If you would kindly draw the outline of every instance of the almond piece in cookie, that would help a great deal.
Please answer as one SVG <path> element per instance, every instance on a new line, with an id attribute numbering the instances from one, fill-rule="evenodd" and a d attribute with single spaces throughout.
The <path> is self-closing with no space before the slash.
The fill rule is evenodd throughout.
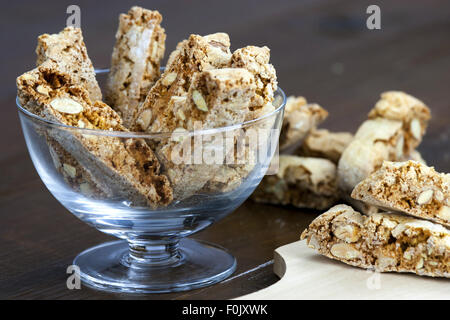
<path id="1" fill-rule="evenodd" d="M 438 173 L 432 168 L 414 161 L 398 162 L 391 162 L 385 161 L 380 169 L 373 173 L 355 187 L 352 193 L 352 197 L 363 202 L 390 210 L 399 211 L 420 218 L 426 219 L 450 227 L 450 174 Z"/>
<path id="2" fill-rule="evenodd" d="M 330 161 L 326 159 L 316 158 L 300 157 L 288 155 L 279 155 L 279 172 L 275 175 L 268 175 L 264 177 L 261 183 L 251 197 L 255 202 L 288 205 L 292 205 L 297 207 L 317 209 L 322 210 L 330 207 L 337 202 L 339 196 L 336 181 L 336 166 Z"/>
<path id="3" fill-rule="evenodd" d="M 366 217 L 347 205 L 336 205 L 315 219 L 301 235 L 301 239 L 305 239 L 308 246 L 325 256 L 345 263 L 354 266 L 367 269 L 374 269 L 380 272 L 408 272 L 423 276 L 440 277 L 450 278 L 450 231 L 441 225 L 426 221 L 406 216 L 389 213 L 377 213 Z"/>
<path id="4" fill-rule="evenodd" d="M 95 72 L 91 61 L 88 56 L 86 47 L 84 43 L 81 28 L 67 27 L 58 34 L 44 34 L 38 37 L 38 44 L 36 49 L 37 59 L 37 67 L 49 59 L 58 63 L 58 67 L 61 71 L 70 75 L 74 82 L 83 87 L 89 92 L 89 97 L 91 101 L 102 100 L 102 95 L 99 86 L 95 77 Z M 36 88 L 38 92 L 43 93 L 44 87 Z"/>
<path id="5" fill-rule="evenodd" d="M 104 193 L 122 197 L 136 206 L 148 205 L 154 207 L 172 202 L 172 190 L 167 177 L 161 174 L 158 160 L 151 150 L 142 139 L 123 139 L 110 136 L 89 134 L 81 131 L 48 129 L 44 134 L 54 140 L 76 160 L 79 165 L 90 171 L 91 177 Z M 121 123 L 120 117 L 107 105 L 99 101 L 92 103 L 86 90 L 74 82 L 68 74 L 61 72 L 60 66 L 52 60 L 48 60 L 37 68 L 17 78 L 18 97 L 22 106 L 31 112 L 47 120 L 66 125 L 90 129 L 121 131 L 127 131 Z M 39 86 L 46 89 L 47 94 L 43 94 L 36 90 Z M 73 176 L 74 171 L 68 167 L 66 173 Z"/>
<path id="6" fill-rule="evenodd" d="M 133 127 L 133 123 L 138 105 L 144 102 L 146 96 L 152 86 L 160 76 L 160 62 L 164 55 L 166 34 L 164 29 L 161 26 L 162 17 L 158 11 L 151 11 L 135 6 L 129 10 L 127 14 L 121 14 L 119 18 L 119 26 L 116 35 L 116 41 L 111 60 L 111 68 L 108 77 L 105 99 L 107 103 L 113 107 L 121 116 L 125 127 Z"/>

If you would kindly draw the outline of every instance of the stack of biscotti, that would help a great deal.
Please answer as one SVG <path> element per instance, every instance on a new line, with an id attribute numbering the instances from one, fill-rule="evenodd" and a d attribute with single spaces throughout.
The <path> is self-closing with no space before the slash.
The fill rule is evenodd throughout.
<path id="1" fill-rule="evenodd" d="M 450 174 L 436 172 L 433 167 L 429 167 L 423 162 L 419 153 L 413 149 L 421 141 L 429 116 L 429 111 L 422 103 L 412 97 L 399 93 L 390 92 L 382 96 L 382 100 L 369 115 L 374 118 L 369 120 L 360 128 L 339 162 L 342 181 L 350 192 L 354 206 L 360 208 L 362 214 L 347 205 L 337 205 L 315 219 L 301 235 L 301 239 L 306 239 L 308 246 L 328 257 L 355 266 L 368 269 L 374 269 L 380 272 L 408 272 L 426 276 L 450 278 Z M 399 161 L 385 161 L 386 157 L 401 160 Z M 343 171 L 342 168 L 348 168 L 350 172 Z M 417 159 L 403 161 L 407 158 Z"/>
<path id="2" fill-rule="evenodd" d="M 363 215 L 347 205 L 342 204 L 335 206 L 315 219 L 301 235 L 301 239 L 305 239 L 309 247 L 328 257 L 356 267 L 375 270 L 379 272 L 406 272 L 435 277 L 443 277 L 450 278 L 450 230 L 442 225 L 402 214 L 389 212 L 379 212 L 368 215 Z"/>
<path id="3" fill-rule="evenodd" d="M 214 163 L 191 164 L 174 159 L 178 154 L 175 150 L 181 149 L 182 145 L 190 145 L 194 138 L 184 134 L 188 131 L 222 127 L 255 119 L 274 110 L 273 103 L 274 97 L 273 93 L 277 88 L 275 69 L 269 62 L 270 52 L 267 47 L 248 46 L 231 53 L 229 36 L 223 32 L 205 36 L 193 35 L 178 44 L 176 50 L 171 53 L 165 70 L 161 77 L 150 90 L 144 102 L 138 107 L 134 129 L 150 133 L 161 132 L 172 132 L 178 135 L 184 135 L 184 139 L 168 139 L 154 142 L 154 148 L 173 185 L 175 197 L 179 199 L 187 198 L 196 193 L 222 192 L 233 191 L 253 168 L 251 163 L 256 150 L 246 150 L 247 156 L 243 164 L 225 164 L 226 155 L 235 150 L 234 145 L 224 147 L 221 159 L 215 159 Z M 202 145 L 203 150 L 223 148 L 204 141 Z"/>
<path id="4" fill-rule="evenodd" d="M 438 173 L 433 167 L 429 167 L 416 161 L 409 160 L 402 162 L 393 162 L 385 161 L 380 168 L 358 184 L 352 192 L 352 197 L 368 205 L 376 206 L 380 211 L 365 215 L 361 214 L 348 205 L 337 205 L 315 219 L 301 235 L 301 239 L 306 239 L 308 245 L 323 255 L 358 267 L 374 269 L 381 272 L 411 272 L 420 275 L 450 278 L 450 206 L 450 174 Z"/>
<path id="5" fill-rule="evenodd" d="M 159 163 L 155 155 L 142 139 L 124 139 L 103 135 L 85 134 L 79 131 L 48 129 L 45 134 L 54 153 L 58 163 L 62 163 L 62 169 L 70 178 L 84 180 L 79 184 L 78 188 L 91 191 L 98 189 L 107 195 L 121 196 L 129 200 L 135 205 L 148 205 L 153 207 L 169 203 L 172 199 L 172 189 L 166 176 L 160 173 Z M 23 107 L 47 120 L 75 127 L 89 129 L 121 131 L 127 131 L 121 123 L 120 117 L 108 106 L 100 101 L 92 102 L 86 89 L 78 84 L 66 73 L 62 72 L 58 63 L 49 59 L 35 69 L 20 76 L 17 81 L 19 99 Z"/>
<path id="6" fill-rule="evenodd" d="M 360 126 L 355 135 L 347 132 L 333 132 L 316 128 L 329 114 L 317 104 L 308 104 L 303 97 L 288 97 L 284 121 L 280 139 L 280 147 L 281 155 L 278 160 L 280 168 L 290 167 L 290 171 L 285 171 L 273 176 L 266 176 L 252 197 L 255 201 L 322 210 L 328 208 L 342 200 L 355 206 L 364 213 L 373 213 L 378 211 L 377 207 L 349 197 L 353 188 L 362 180 L 381 166 L 384 161 L 404 161 L 410 159 L 425 163 L 416 148 L 420 144 L 430 118 L 430 111 L 423 102 L 403 92 L 391 91 L 382 94 L 380 99 L 369 113 L 369 118 Z M 320 175 L 324 159 L 328 161 L 328 172 L 335 171 L 331 182 L 329 175 Z M 295 170 L 299 172 L 305 171 L 304 161 L 308 163 L 307 174 L 284 176 L 284 173 Z M 308 176 L 323 177 L 313 182 Z M 327 189 L 317 189 L 317 185 L 328 186 Z M 333 197 L 329 197 L 331 188 L 333 192 Z M 302 198 L 307 198 L 307 201 L 298 201 Z M 283 154 L 290 154 L 289 158 Z M 311 194 L 311 189 L 316 191 Z"/>
<path id="7" fill-rule="evenodd" d="M 88 135 L 79 130 L 45 130 L 44 134 L 55 166 L 69 186 L 93 198 L 123 197 L 133 205 L 164 206 L 175 200 L 182 200 L 199 193 L 234 191 L 253 169 L 258 146 L 244 149 L 244 162 L 224 162 L 235 156 L 236 144 L 226 145 L 221 158 L 210 164 L 178 161 L 176 151 L 191 143 L 193 130 L 223 127 L 253 120 L 274 111 L 274 92 L 277 88 L 276 71 L 270 63 L 270 50 L 266 47 L 247 46 L 231 53 L 229 36 L 223 32 L 204 36 L 190 35 L 188 39 L 181 41 L 170 55 L 165 71 L 160 75 L 160 63 L 164 55 L 166 38 L 161 13 L 133 6 L 126 15 L 121 13 L 104 98 L 108 105 L 102 102 L 102 95 L 79 28 L 69 27 L 57 34 L 39 36 L 37 50 L 37 68 L 24 74 L 17 79 L 18 95 L 23 107 L 47 120 L 83 129 L 151 133 L 168 133 L 170 137 L 155 139 L 120 138 L 105 134 Z M 207 152 L 223 146 L 205 141 L 202 146 Z M 260 127 L 272 127 L 268 121 Z"/>
<path id="8" fill-rule="evenodd" d="M 274 92 L 277 88 L 276 70 L 270 63 L 270 50 L 266 47 L 247 46 L 231 53 L 229 36 L 225 33 L 216 33 L 204 36 L 192 34 L 188 39 L 181 41 L 170 55 L 165 70 L 140 100 L 133 105 L 133 110 L 128 110 L 132 120 L 126 124 L 131 130 L 152 133 L 166 132 L 174 134 L 171 138 L 156 140 L 150 142 L 172 185 L 175 199 L 182 200 L 198 193 L 225 192 L 234 190 L 245 178 L 253 168 L 256 150 L 245 149 L 245 160 L 243 164 L 225 162 L 229 154 L 234 155 L 235 145 L 227 146 L 217 145 L 213 142 L 202 142 L 201 146 L 206 153 L 217 148 L 223 148 L 222 159 L 215 158 L 213 163 L 191 163 L 179 158 L 179 151 L 194 143 L 195 136 L 188 134 L 194 130 L 216 128 L 237 124 L 257 118 L 274 111 Z M 115 78 L 110 76 L 110 87 L 114 87 Z M 124 37 L 118 36 L 118 42 Z M 118 82 L 117 87 L 123 86 Z"/>

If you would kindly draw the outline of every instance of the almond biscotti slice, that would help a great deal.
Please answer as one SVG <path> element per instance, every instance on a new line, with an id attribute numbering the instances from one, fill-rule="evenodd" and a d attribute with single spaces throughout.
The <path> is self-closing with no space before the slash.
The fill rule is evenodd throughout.
<path id="1" fill-rule="evenodd" d="M 108 77 L 105 96 L 106 102 L 110 105 L 121 115 L 125 127 L 132 127 L 138 104 L 143 103 L 149 91 L 152 86 L 160 76 L 160 62 L 164 55 L 166 34 L 164 29 L 161 27 L 162 17 L 158 11 L 152 11 L 135 6 L 128 11 L 128 14 L 121 14 L 119 18 L 119 26 L 116 35 L 116 41 L 111 60 L 111 68 Z"/>
<path id="2" fill-rule="evenodd" d="M 280 150 L 285 151 L 298 146 L 309 133 L 327 118 L 328 112 L 317 104 L 309 104 L 304 97 L 289 96 L 286 102 L 285 110 L 280 139 Z"/>
<path id="3" fill-rule="evenodd" d="M 176 50 L 172 52 L 165 70 L 161 77 L 150 90 L 143 104 L 138 107 L 135 126 L 131 129 L 150 132 L 170 132 L 158 124 L 163 122 L 157 119 L 170 117 L 173 118 L 182 117 L 182 115 L 167 112 L 167 107 L 173 98 L 178 99 L 186 98 L 192 81 L 197 73 L 213 69 L 217 69 L 230 66 L 231 57 L 230 46 L 230 41 L 228 35 L 224 33 L 218 33 L 205 36 L 192 35 L 186 40 L 179 43 Z"/>
<path id="4" fill-rule="evenodd" d="M 164 113 L 157 116 L 152 125 L 152 130 L 166 132 L 172 132 L 176 129 L 194 130 L 194 126 L 197 121 L 197 129 L 201 128 L 205 129 L 223 127 L 243 122 L 245 118 L 250 111 L 249 106 L 251 99 L 255 94 L 256 85 L 253 75 L 245 69 L 241 68 L 224 68 L 222 69 L 214 69 L 196 73 L 193 78 L 188 92 L 185 97 L 174 96 L 170 99 L 168 104 Z"/>
<path id="5" fill-rule="evenodd" d="M 353 187 L 382 165 L 383 161 L 388 159 L 397 160 L 401 159 L 404 155 L 403 150 L 404 133 L 402 129 L 402 123 L 398 121 L 381 118 L 370 120 L 366 120 L 359 128 L 353 140 L 344 151 L 338 163 L 338 179 L 340 189 L 350 196 Z"/>
<path id="6" fill-rule="evenodd" d="M 313 129 L 307 136 L 300 147 L 295 153 L 297 155 L 307 157 L 316 157 L 330 159 L 333 163 L 337 164 L 343 152 L 353 139 L 353 134 L 346 132 L 331 132 L 325 129 Z"/>
<path id="7" fill-rule="evenodd" d="M 88 56 L 86 47 L 84 43 L 81 28 L 67 27 L 58 34 L 44 34 L 38 37 L 38 44 L 36 49 L 37 59 L 37 67 L 49 59 L 57 63 L 61 71 L 70 75 L 74 82 L 85 88 L 89 93 L 89 98 L 93 101 L 102 100 L 102 94 L 96 79 L 94 68 L 90 59 Z"/>
<path id="8" fill-rule="evenodd" d="M 104 193 L 109 189 L 102 188 L 101 184 L 97 183 L 95 178 L 87 169 L 80 165 L 78 161 L 55 140 L 47 135 L 47 144 L 49 148 L 49 152 L 54 164 L 55 168 L 62 176 L 68 185 L 73 189 L 83 194 L 87 197 L 103 199 L 112 195 Z"/>
<path id="9" fill-rule="evenodd" d="M 123 197 L 138 206 L 149 205 L 153 207 L 170 203 L 172 199 L 172 190 L 167 177 L 161 174 L 158 159 L 142 139 L 122 139 L 104 135 L 94 131 L 83 132 L 48 128 L 45 134 L 63 147 L 82 167 L 88 169 L 96 183 L 105 193 Z M 88 92 L 82 87 L 74 83 L 68 74 L 60 71 L 60 67 L 53 60 L 48 60 L 37 68 L 24 74 L 17 79 L 18 97 L 23 107 L 33 113 L 51 121 L 81 128 L 120 131 L 128 131 L 122 126 L 120 117 L 107 105 L 99 101 L 92 103 L 88 96 Z"/>
<path id="10" fill-rule="evenodd" d="M 277 90 L 277 80 L 275 68 L 270 63 L 270 49 L 267 47 L 248 46 L 234 51 L 231 61 L 232 70 L 243 68 L 249 71 L 254 77 L 256 85 L 256 91 L 251 99 L 248 112 L 245 118 L 239 122 L 254 120 L 266 116 L 275 111 L 275 105 L 280 105 L 274 99 L 274 91 Z M 243 156 L 246 160 L 243 162 L 235 156 L 235 160 L 228 164 L 220 166 L 219 170 L 205 186 L 202 191 L 210 193 L 219 192 L 230 192 L 236 189 L 250 175 L 256 164 L 257 151 L 266 149 L 271 134 L 270 130 L 274 123 L 276 116 L 270 117 L 241 129 L 243 135 L 249 136 L 255 133 L 258 137 L 258 142 L 256 146 L 246 144 Z"/>
<path id="11" fill-rule="evenodd" d="M 68 27 L 59 33 L 54 35 L 45 34 L 38 37 L 38 45 L 36 49 L 37 59 L 36 64 L 39 66 L 47 60 L 53 60 L 60 70 L 68 74 L 74 82 L 83 87 L 89 92 L 89 98 L 93 101 L 102 99 L 101 92 L 95 77 L 95 72 L 90 59 L 87 54 L 87 50 L 83 41 L 82 33 L 79 28 Z M 56 141 L 47 135 L 46 137 L 50 152 L 56 168 L 64 177 L 68 184 L 74 189 L 82 192 L 86 195 L 95 196 L 100 198 L 104 196 L 106 190 L 102 190 L 93 180 L 90 173 L 84 168 L 61 146 Z"/>
<path id="12" fill-rule="evenodd" d="M 450 174 L 438 173 L 432 168 L 414 161 L 398 162 L 393 162 L 385 161 L 380 169 L 376 171 L 357 185 L 353 191 L 351 196 L 366 203 L 384 208 L 388 210 L 400 211 L 419 218 L 427 219 L 440 224 L 450 227 Z"/>
<path id="13" fill-rule="evenodd" d="M 316 250 L 321 254 L 353 266 L 368 269 L 374 269 L 380 272 L 407 272 L 425 276 L 450 278 L 450 230 L 438 224 L 406 216 L 389 213 L 377 213 L 370 216 L 365 216 L 353 210 L 349 205 L 337 205 L 315 219 L 301 235 L 301 239 L 306 239 L 308 246 Z"/>
<path id="14" fill-rule="evenodd" d="M 414 148 L 421 140 L 427 125 L 430 113 L 428 108 L 418 100 L 402 92 L 388 92 L 382 94 L 382 98 L 376 105 L 369 115 L 370 119 L 365 121 L 357 131 L 352 142 L 347 147 L 339 160 L 338 169 L 338 176 L 339 186 L 345 195 L 350 195 L 354 187 L 361 181 L 381 166 L 384 160 L 393 161 L 402 161 L 414 153 Z"/>
<path id="15" fill-rule="evenodd" d="M 270 62 L 270 49 L 267 47 L 248 46 L 234 51 L 231 60 L 231 66 L 234 68 L 244 68 L 254 75 L 256 83 L 256 93 L 251 102 L 250 106 L 251 112 L 245 120 L 251 120 L 259 118 L 264 115 L 274 111 L 273 103 L 274 99 L 274 93 L 278 87 L 275 67 Z"/>
<path id="16" fill-rule="evenodd" d="M 377 212 L 377 208 L 371 205 L 352 199 L 350 195 L 355 186 L 382 165 L 383 161 L 387 159 L 399 161 L 405 157 L 403 148 L 404 144 L 404 133 L 402 129 L 402 123 L 398 121 L 381 118 L 377 118 L 372 120 L 367 120 L 361 125 L 352 141 L 344 151 L 339 161 L 337 173 L 339 189 L 343 198 L 363 213 L 367 214 Z"/>
<path id="17" fill-rule="evenodd" d="M 368 116 L 369 119 L 382 118 L 400 121 L 403 123 L 404 139 L 404 150 L 405 154 L 410 154 L 419 145 L 426 130 L 429 121 L 431 117 L 429 108 L 420 100 L 406 93 L 399 91 L 389 91 L 381 94 L 381 98 L 370 112 Z"/>
<path id="18" fill-rule="evenodd" d="M 300 157 L 288 155 L 279 155 L 279 169 L 277 175 L 269 175 L 264 177 L 261 183 L 253 194 L 252 199 L 257 202 L 286 205 L 291 205 L 302 208 L 323 209 L 327 209 L 337 202 L 339 196 L 336 181 L 336 166 L 330 161 L 326 159 Z"/>
<path id="19" fill-rule="evenodd" d="M 176 118 L 170 117 L 158 117 L 153 125 L 157 124 L 169 132 L 174 132 L 175 138 L 156 146 L 156 151 L 162 163 L 167 170 L 170 179 L 174 187 L 174 192 L 177 199 L 183 199 L 192 195 L 199 190 L 210 180 L 215 176 L 215 172 L 225 165 L 224 160 L 229 151 L 234 151 L 234 145 L 226 145 L 220 141 L 225 141 L 225 132 L 210 135 L 204 134 L 196 138 L 187 134 L 187 130 L 191 131 L 200 129 L 221 127 L 242 122 L 248 113 L 251 99 L 255 93 L 254 76 L 245 69 L 237 68 L 226 68 L 204 71 L 195 75 L 186 99 L 179 103 L 169 104 L 167 114 L 172 113 L 180 116 Z M 200 163 L 187 163 L 182 159 L 173 159 L 180 154 L 176 151 L 185 146 L 191 146 L 191 139 L 194 147 L 202 152 L 202 157 Z M 218 151 L 210 163 L 206 163 L 205 154 L 214 149 Z M 186 139 L 181 135 L 186 132 Z"/>

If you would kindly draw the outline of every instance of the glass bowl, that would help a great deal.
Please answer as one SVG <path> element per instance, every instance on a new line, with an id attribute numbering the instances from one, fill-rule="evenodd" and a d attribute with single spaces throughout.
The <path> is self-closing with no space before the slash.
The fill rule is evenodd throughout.
<path id="1" fill-rule="evenodd" d="M 50 122 L 35 115 L 23 108 L 17 99 L 20 120 L 27 146 L 34 165 L 43 182 L 52 194 L 64 207 L 81 220 L 103 232 L 114 236 L 122 240 L 104 243 L 86 250 L 76 257 L 73 264 L 79 267 L 81 280 L 88 286 L 107 291 L 144 293 L 181 291 L 206 286 L 221 281 L 233 273 L 236 267 L 236 259 L 218 245 L 185 238 L 207 227 L 229 214 L 246 200 L 263 178 L 277 149 L 286 96 L 280 88 L 275 93 L 274 109 L 258 119 L 227 127 L 170 133 L 147 134 L 138 132 L 123 132 L 83 129 Z M 178 186 L 171 203 L 155 206 L 144 204 L 134 190 L 130 190 L 106 173 L 91 154 L 80 149 L 79 141 L 83 139 L 87 139 L 105 150 L 111 145 L 140 144 L 144 142 L 155 150 L 159 150 L 166 145 L 180 146 L 192 145 L 191 155 L 201 150 L 202 161 L 178 162 L 173 166 L 167 163 L 162 164 L 161 171 L 170 177 L 174 172 L 183 173 L 178 181 Z M 99 83 L 105 83 L 107 70 L 97 71 Z M 207 161 L 206 154 L 213 155 L 214 161 Z M 231 147 L 225 141 L 231 141 Z"/>

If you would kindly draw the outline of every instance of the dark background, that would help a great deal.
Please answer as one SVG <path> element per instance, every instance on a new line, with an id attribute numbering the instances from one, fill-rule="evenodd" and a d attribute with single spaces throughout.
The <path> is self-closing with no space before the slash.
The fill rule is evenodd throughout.
<path id="1" fill-rule="evenodd" d="M 0 298 L 63 298 L 67 299 L 90 298 L 178 298 L 219 299 L 236 297 L 264 287 L 276 281 L 270 265 L 242 274 L 271 260 L 274 248 L 297 240 L 301 231 L 319 212 L 255 204 L 249 201 L 222 221 L 195 236 L 221 245 L 229 249 L 238 259 L 238 268 L 232 280 L 207 288 L 176 294 L 133 296 L 100 293 L 84 287 L 80 290 L 70 291 L 65 287 L 66 271 L 76 253 L 110 238 L 89 227 L 69 214 L 47 191 L 33 168 L 24 143 L 15 106 L 15 77 L 34 67 L 36 39 L 41 33 L 55 33 L 64 28 L 67 18 L 66 9 L 71 3 L 81 6 L 81 24 L 89 54 L 96 67 L 108 67 L 119 13 L 128 11 L 132 4 L 159 10 L 164 18 L 163 25 L 167 32 L 166 57 L 175 48 L 176 44 L 191 33 L 205 34 L 222 31 L 230 34 L 233 50 L 246 45 L 266 45 L 271 48 L 272 62 L 276 67 L 280 86 L 289 95 L 304 95 L 309 101 L 319 103 L 331 113 L 323 127 L 333 130 L 355 131 L 384 90 L 403 90 L 421 99 L 431 108 L 433 118 L 423 142 L 419 149 L 426 160 L 440 171 L 450 172 L 450 1 L 427 0 L 367 1 L 356 0 L 342 1 L 324 0 L 290 1 L 246 0 L 234 1 L 103 1 L 16 1 L 3 2 L 0 14 L 2 76 L 0 82 Z M 366 25 L 366 8 L 370 3 L 381 6 L 381 30 L 367 30 Z"/>

